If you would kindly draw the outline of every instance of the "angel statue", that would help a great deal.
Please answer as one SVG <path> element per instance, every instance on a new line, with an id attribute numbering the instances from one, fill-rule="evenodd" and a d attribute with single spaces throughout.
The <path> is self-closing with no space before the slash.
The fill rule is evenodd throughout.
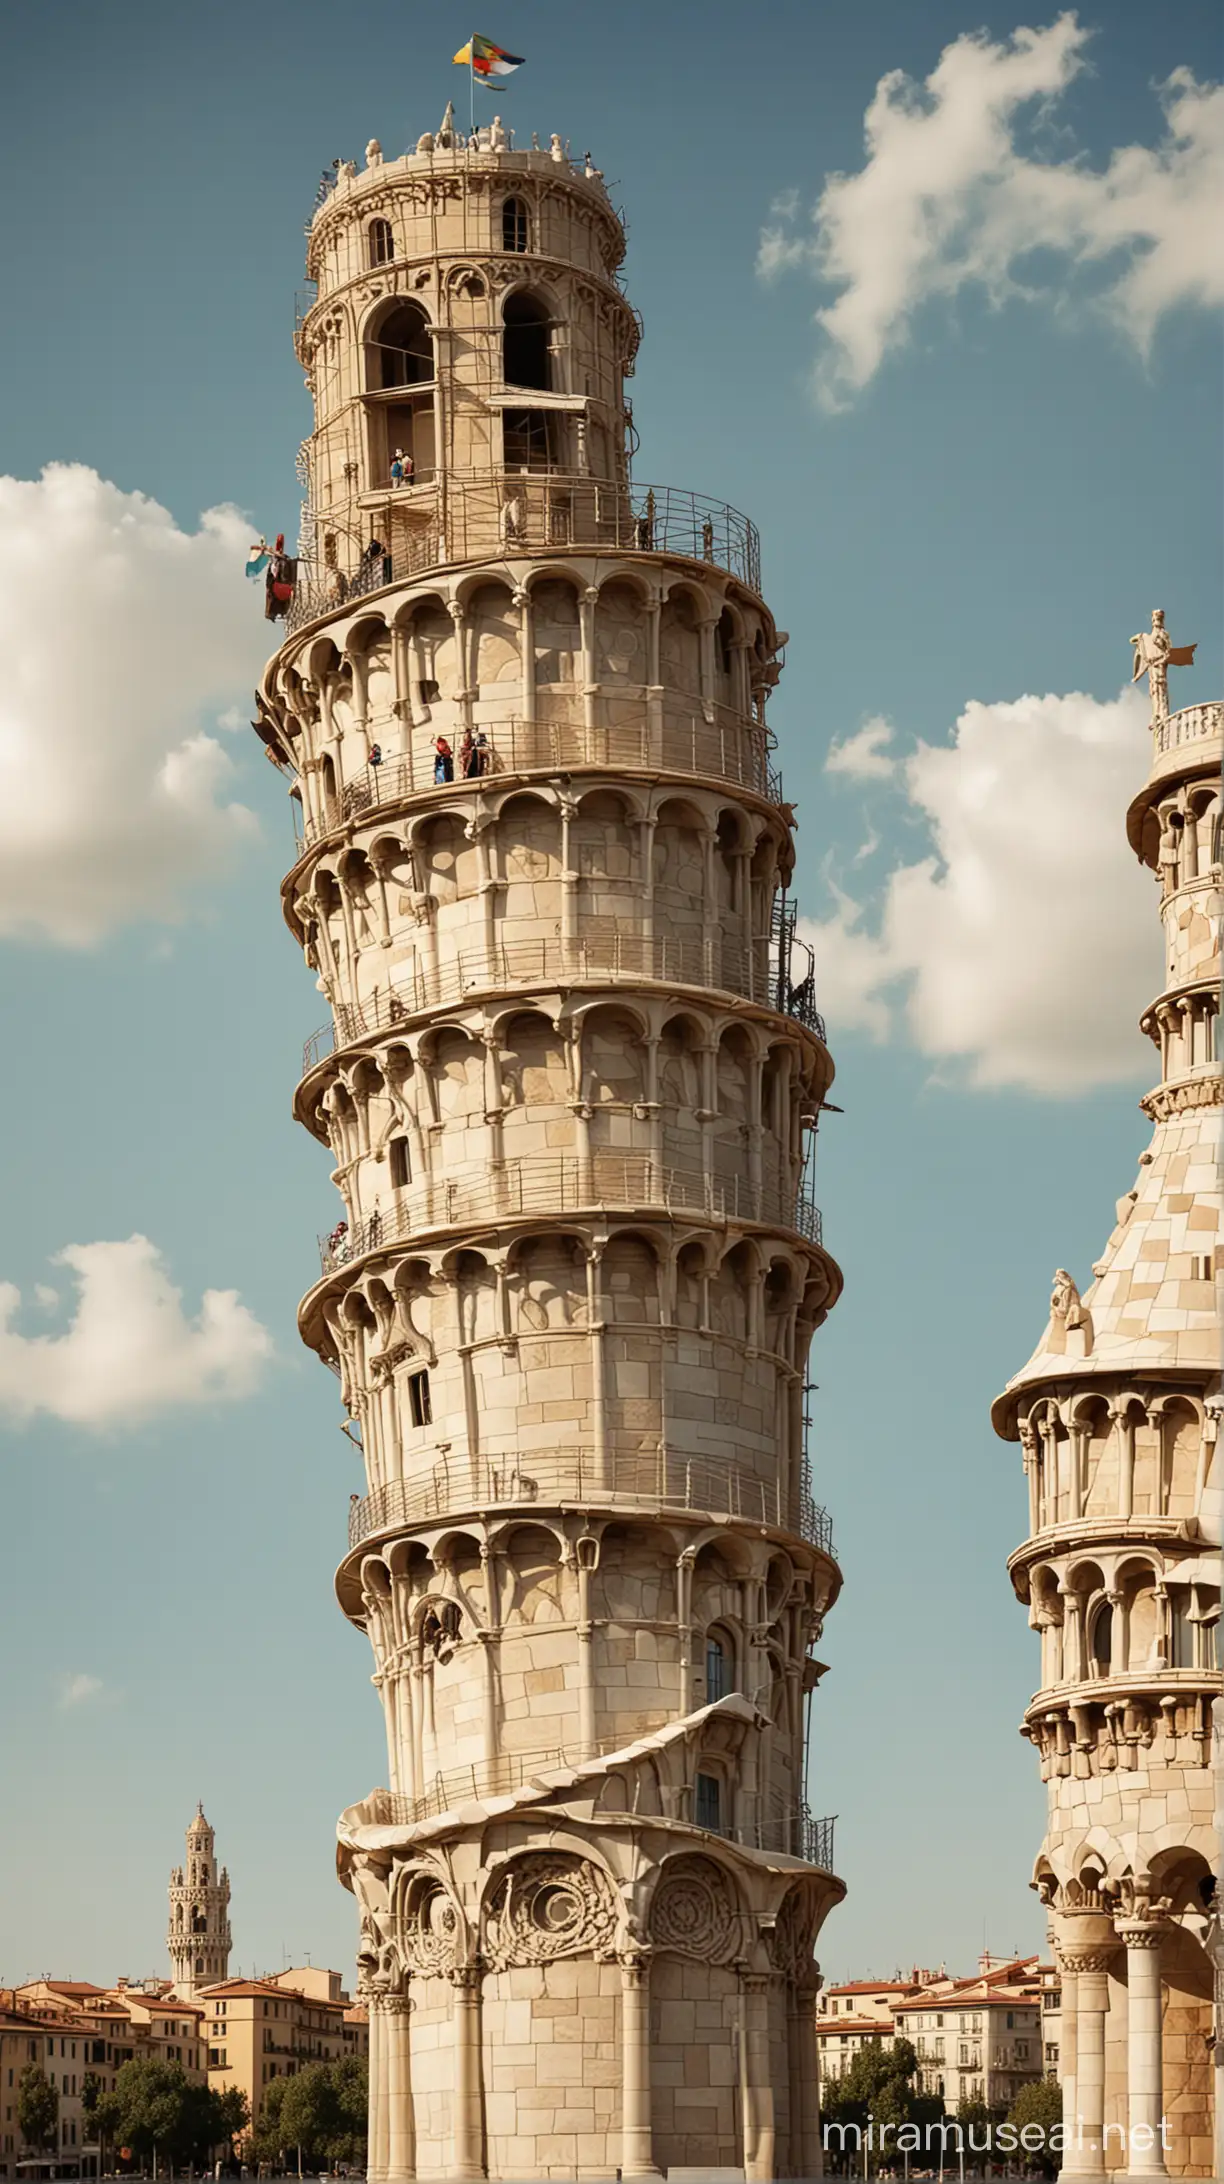
<path id="1" fill-rule="evenodd" d="M 1172 646 L 1165 624 L 1164 609 L 1153 609 L 1150 632 L 1139 632 L 1129 640 L 1135 650 L 1132 684 L 1146 674 L 1149 680 L 1152 721 L 1166 721 L 1169 715 L 1168 690 L 1168 667 L 1193 665 L 1196 644 L 1179 647 Z"/>

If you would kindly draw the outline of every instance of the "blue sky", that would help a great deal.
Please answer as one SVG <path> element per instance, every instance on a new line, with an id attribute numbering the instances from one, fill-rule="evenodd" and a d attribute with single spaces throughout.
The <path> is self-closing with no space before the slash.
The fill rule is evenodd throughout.
<path id="1" fill-rule="evenodd" d="M 812 1802 L 838 1817 L 838 1863 L 851 1892 L 821 1941 L 831 1977 L 1039 1943 L 1043 1926 L 1026 1882 L 1043 1824 L 1037 1769 L 1016 1731 L 1037 1657 L 1003 1569 L 1026 1513 L 1018 1452 L 993 1438 L 987 1404 L 1036 1341 L 1056 1264 L 1087 1278 L 1142 1147 L 1149 1048 L 1129 1025 L 1161 973 L 1151 881 L 1120 850 L 1125 799 L 1144 771 L 1142 719 L 1115 702 L 1129 674 L 1128 633 L 1163 603 L 1176 641 L 1202 643 L 1179 700 L 1219 694 L 1219 341 L 1204 305 L 1209 237 L 1159 223 L 1170 72 L 1218 79 L 1215 8 L 1115 0 L 1045 53 L 1059 87 L 1008 105 L 966 183 L 975 60 L 994 49 L 1003 90 L 1023 61 L 1018 25 L 1053 33 L 1054 11 L 899 4 L 587 8 L 518 0 L 476 26 L 529 58 L 497 104 L 514 125 L 589 145 L 629 218 L 628 285 L 647 327 L 633 390 L 640 475 L 723 495 L 761 525 L 767 595 L 793 642 L 773 718 L 800 827 L 799 897 L 814 930 L 844 1113 L 822 1127 L 817 1192 L 847 1291 L 814 1351 L 816 1491 L 833 1510 L 846 1590 L 824 1636 Z M 298 1055 L 321 1004 L 280 922 L 276 885 L 293 852 L 282 788 L 240 720 L 266 632 L 239 572 L 245 531 L 296 529 L 295 450 L 309 422 L 291 325 L 317 171 L 377 135 L 392 154 L 434 122 L 459 79 L 448 59 L 473 24 L 451 5 L 265 8 L 18 3 L 9 13 L 0 95 L 7 170 L 24 188 L 0 239 L 9 320 L 0 471 L 20 481 L 70 461 L 170 512 L 164 526 L 97 488 L 8 490 L 0 627 L 22 663 L 16 738 L 38 738 L 0 838 L 0 990 L 9 1033 L 0 1276 L 23 1293 L 11 1327 L 26 1337 L 66 1330 L 77 1278 L 94 1283 L 89 1357 L 0 1344 L 1 1853 L 0 1979 L 162 1969 L 166 1875 L 201 1796 L 232 1874 L 237 1962 L 352 1961 L 351 1907 L 331 1877 L 335 1813 L 386 1775 L 367 1647 L 329 1597 L 356 1469 L 331 1378 L 296 1344 L 293 1311 L 334 1208 L 325 1156 L 289 1120 Z M 907 209 L 906 145 L 876 146 L 882 201 L 826 193 L 826 177 L 864 170 L 864 116 L 890 70 L 924 81 L 952 46 L 950 73 L 908 112 L 946 120 L 947 224 L 890 296 L 882 269 Z M 156 1405 L 116 1356 L 104 1306 L 134 1281 L 165 1368 Z M 1159 241 L 1135 243 L 1104 176 L 1120 147 L 1147 148 Z M 183 1305 L 156 1294 L 156 1267 L 54 1257 L 137 1233 L 151 1240 Z M 152 758 L 204 733 L 173 810 L 148 799 Z M 206 1291 L 226 1292 L 206 1355 L 189 1327 Z M 1059 215 L 1041 229 L 1034 186 L 1057 171 Z M 1188 163 L 1217 122 L 1180 110 Z M 229 502 L 244 514 L 200 539 L 200 512 Z M 1151 256 L 1169 275 L 1156 300 L 1132 278 Z"/>

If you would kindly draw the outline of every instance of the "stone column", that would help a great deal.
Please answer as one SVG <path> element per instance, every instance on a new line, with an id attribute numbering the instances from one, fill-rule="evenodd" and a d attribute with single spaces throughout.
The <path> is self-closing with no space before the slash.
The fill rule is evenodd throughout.
<path id="1" fill-rule="evenodd" d="M 775 2134 L 774 2104 L 768 2040 L 768 2004 L 770 1981 L 764 1974 L 741 1974 L 743 2065 L 743 2135 L 745 2179 L 766 2180 L 774 2178 Z"/>
<path id="2" fill-rule="evenodd" d="M 475 2179 L 483 2176 L 480 2011 L 480 1970 L 475 1964 L 452 1969 L 453 2019 L 452 2161 L 450 2175 L 456 2179 Z"/>
<path id="3" fill-rule="evenodd" d="M 387 2067 L 388 2043 L 385 2036 L 388 2020 L 386 2009 L 387 1996 L 372 1992 L 368 1997 L 369 2013 L 369 2100 L 367 2184 L 386 2184 L 389 2155 L 389 2109 Z"/>
<path id="4" fill-rule="evenodd" d="M 386 2167 L 384 2174 L 385 2184 L 407 2184 L 416 2176 L 409 2037 L 411 2004 L 408 1994 L 389 1994 L 383 1998 L 383 2106 L 385 2117 Z"/>
<path id="5" fill-rule="evenodd" d="M 1061 1952 L 1055 1951 L 1061 1974 L 1060 1989 L 1060 2039 L 1059 2074 L 1062 2092 L 1064 2133 L 1069 2145 L 1073 2146 L 1077 2123 L 1077 2009 L 1078 1979 L 1069 1959 Z"/>
<path id="6" fill-rule="evenodd" d="M 792 1990 L 790 2017 L 791 2051 L 790 2064 L 791 2141 L 789 2167 L 792 2174 L 805 2180 L 823 2177 L 823 2154 L 820 2129 L 820 2091 L 817 2028 L 818 1986 L 800 1986 Z"/>
<path id="7" fill-rule="evenodd" d="M 1064 1918 L 1063 1927 L 1070 1926 L 1075 1939 L 1060 1938 L 1060 1956 L 1076 1978 L 1076 2128 L 1063 2152 L 1062 2183 L 1104 2177 L 1105 2019 L 1108 2009 L 1107 1969 L 1112 1953 L 1112 1927 L 1105 1915 L 1088 1913 Z"/>
<path id="8" fill-rule="evenodd" d="M 1116 1922 L 1115 1931 L 1126 1949 L 1128 1992 L 1127 2070 L 1128 2074 L 1128 2176 L 1134 2180 L 1167 2176 L 1160 2130 L 1163 2108 L 1161 1953 L 1162 1928 L 1159 1921 L 1149 1918 Z"/>
<path id="9" fill-rule="evenodd" d="M 622 1991 L 621 2067 L 622 2079 L 622 2135 L 620 2172 L 622 2179 L 653 2178 L 661 2176 L 653 2157 L 651 2102 L 650 2033 L 650 1959 L 647 1952 L 640 1950 L 623 1953 L 620 1958 Z"/>

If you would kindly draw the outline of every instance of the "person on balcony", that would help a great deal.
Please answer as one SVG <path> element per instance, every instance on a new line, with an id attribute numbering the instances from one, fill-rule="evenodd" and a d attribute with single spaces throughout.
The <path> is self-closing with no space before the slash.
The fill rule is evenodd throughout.
<path id="1" fill-rule="evenodd" d="M 370 767 L 379 767 L 383 762 L 383 756 L 381 745 L 375 741 L 370 747 L 368 753 L 368 763 Z"/>
<path id="2" fill-rule="evenodd" d="M 492 771 L 493 754 L 485 732 L 478 732 L 475 741 L 475 762 L 473 770 L 477 777 L 482 777 Z"/>
<path id="3" fill-rule="evenodd" d="M 475 777 L 478 771 L 476 748 L 470 727 L 465 729 L 458 752 L 460 777 L 466 779 Z"/>
<path id="4" fill-rule="evenodd" d="M 445 737 L 439 736 L 435 744 L 434 777 L 435 784 L 450 783 L 454 777 L 454 758 L 451 746 Z"/>

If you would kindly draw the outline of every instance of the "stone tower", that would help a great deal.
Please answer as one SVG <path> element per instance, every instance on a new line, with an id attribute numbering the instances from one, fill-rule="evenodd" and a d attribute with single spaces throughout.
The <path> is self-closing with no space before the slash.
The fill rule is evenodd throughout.
<path id="1" fill-rule="evenodd" d="M 1142 1021 L 1160 1056 L 1160 1081 L 1141 1103 L 1154 1131 L 1083 1299 L 1066 1270 L 1055 1275 L 1050 1317 L 1037 1351 L 993 1407 L 996 1431 L 1023 1444 L 1031 1535 L 1010 1560 L 1013 1583 L 1041 1640 L 1041 1683 L 1023 1721 L 1048 1785 L 1048 1824 L 1034 1882 L 1048 1906 L 1062 1979 L 1061 2066 L 1067 2127 L 1079 2140 L 1064 2153 L 1063 2176 L 1224 2175 L 1212 2149 L 1212 2058 L 1224 2060 L 1224 2024 L 1213 2020 L 1212 1962 L 1220 1959 L 1214 1880 L 1220 1851 L 1213 1797 L 1213 1714 L 1218 1696 L 1221 1559 L 1220 1350 L 1217 1308 L 1221 1075 L 1217 1038 L 1222 864 L 1220 775 L 1224 708 L 1211 703 L 1168 714 L 1167 665 L 1178 663 L 1158 613 L 1137 645 L 1137 673 L 1150 670 L 1152 767 L 1126 818 L 1131 846 L 1158 881 L 1166 986 Z"/>
<path id="2" fill-rule="evenodd" d="M 172 1869 L 169 1885 L 169 1919 L 167 1939 L 175 1991 L 187 1999 L 199 1988 L 226 1979 L 232 1942 L 228 1914 L 230 1886 L 227 1870 L 216 1866 L 214 1832 L 200 1806 L 185 1835 L 185 1865 Z"/>
<path id="3" fill-rule="evenodd" d="M 308 1047 L 295 1113 L 330 1154 L 345 1207 L 299 1315 L 303 1339 L 336 1371 L 366 1469 L 337 1583 L 344 1612 L 369 1635 L 386 1723 L 390 1784 L 342 1816 L 339 1870 L 361 1906 L 361 1982 L 372 2003 L 370 2177 L 565 2177 L 726 2169 L 757 2178 L 818 2172 L 814 1937 L 843 1890 L 832 1870 L 832 1831 L 804 1802 L 814 1642 L 841 1583 L 825 1515 L 812 1501 L 804 1432 L 807 1345 L 841 1288 L 808 1189 L 809 1149 L 833 1069 L 792 933 L 793 830 L 764 718 L 784 642 L 761 595 L 756 531 L 736 512 L 687 492 L 630 483 L 626 391 L 640 332 L 620 279 L 625 236 L 598 171 L 552 148 L 514 151 L 497 121 L 471 145 L 443 129 L 400 158 L 344 167 L 311 223 L 299 350 L 315 405 L 298 589 L 260 693 L 261 730 L 300 798 L 300 853 L 284 887 L 285 914 L 333 1014 Z"/>

